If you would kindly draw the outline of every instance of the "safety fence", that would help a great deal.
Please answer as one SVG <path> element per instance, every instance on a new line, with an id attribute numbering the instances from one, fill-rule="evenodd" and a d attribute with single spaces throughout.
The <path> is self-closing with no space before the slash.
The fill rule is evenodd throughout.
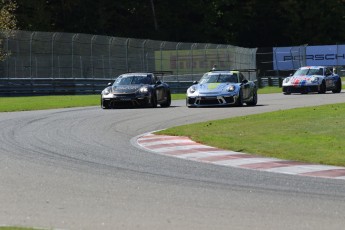
<path id="1" fill-rule="evenodd" d="M 312 56 L 308 54 L 306 45 L 290 47 L 246 48 L 223 44 L 189 43 L 161 41 L 83 34 L 51 32 L 15 31 L 0 31 L 1 49 L 9 55 L 0 64 L 0 95 L 5 95 L 27 91 L 33 94 L 69 94 L 98 93 L 105 87 L 103 80 L 107 82 L 112 81 L 121 74 L 128 72 L 154 72 L 160 74 L 160 79 L 170 84 L 174 92 L 181 92 L 194 81 L 198 81 L 204 73 L 208 71 L 214 66 L 218 69 L 240 69 L 249 80 L 257 81 L 262 86 L 271 84 L 275 85 L 278 79 L 278 86 L 282 78 L 287 76 L 300 66 L 306 65 L 309 58 L 320 59 L 320 54 Z M 342 49 L 336 48 L 338 53 L 334 57 L 338 59 L 344 57 L 339 53 Z M 325 54 L 324 58 L 329 58 L 331 54 Z"/>
<path id="2" fill-rule="evenodd" d="M 256 61 L 256 48 L 245 48 L 221 44 L 187 43 L 182 43 L 115 37 L 84 34 L 20 31 L 13 31 L 9 37 L 6 33 L 2 33 L 3 49 L 11 55 L 0 64 L 0 78 L 105 78 L 110 79 L 126 72 L 164 72 L 178 81 L 186 76 L 193 80 L 216 65 L 220 69 L 255 69 Z"/>

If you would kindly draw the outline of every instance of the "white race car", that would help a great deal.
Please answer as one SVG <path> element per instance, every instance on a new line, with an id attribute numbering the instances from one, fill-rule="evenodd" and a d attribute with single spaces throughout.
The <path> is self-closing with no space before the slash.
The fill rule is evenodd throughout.
<path id="1" fill-rule="evenodd" d="M 212 71 L 205 73 L 199 82 L 194 82 L 194 85 L 193 85 L 187 89 L 187 94 L 186 103 L 187 107 L 195 107 L 218 106 L 229 106 L 233 105 L 237 106 L 241 106 L 245 103 L 250 106 L 256 106 L 258 98 L 257 95 L 257 89 L 256 84 L 252 81 L 247 80 L 244 76 L 240 71 L 232 70 L 234 71 Z"/>
<path id="2" fill-rule="evenodd" d="M 282 90 L 284 94 L 299 93 L 303 93 L 305 94 L 311 92 L 325 93 L 327 91 L 331 91 L 334 93 L 340 93 L 342 88 L 341 78 L 336 74 L 328 67 L 324 66 L 306 66 L 300 68 L 291 76 L 284 79 L 282 83 Z"/>

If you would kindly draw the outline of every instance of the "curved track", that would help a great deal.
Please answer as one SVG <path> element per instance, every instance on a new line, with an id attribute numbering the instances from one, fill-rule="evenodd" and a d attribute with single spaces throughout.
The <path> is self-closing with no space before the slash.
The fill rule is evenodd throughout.
<path id="1" fill-rule="evenodd" d="M 343 180 L 334 180 L 294 176 L 212 165 L 162 156 L 136 148 L 130 142 L 133 137 L 151 131 L 182 124 L 249 114 L 313 105 L 341 102 L 345 102 L 345 94 L 322 94 L 285 96 L 281 94 L 259 95 L 258 106 L 237 108 L 212 108 L 190 109 L 186 108 L 183 101 L 173 101 L 172 108 L 102 110 L 98 107 L 11 113 L 0 113 L 0 225 L 14 225 L 64 229 L 314 229 L 343 229 L 345 222 L 345 185 Z"/>

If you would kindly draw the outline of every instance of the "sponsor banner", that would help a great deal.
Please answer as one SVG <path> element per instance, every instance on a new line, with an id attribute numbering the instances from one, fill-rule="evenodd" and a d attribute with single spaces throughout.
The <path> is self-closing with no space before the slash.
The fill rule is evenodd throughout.
<path id="1" fill-rule="evenodd" d="M 300 67 L 305 65 L 310 66 L 314 65 L 317 66 L 334 66 L 345 65 L 345 45 L 329 45 L 325 46 L 312 46 L 302 47 L 304 46 L 296 47 L 274 47 L 273 52 L 274 70 L 287 70 L 296 69 Z"/>
<path id="2" fill-rule="evenodd" d="M 171 71 L 176 74 L 185 72 L 188 73 L 195 73 L 200 72 L 202 73 L 210 70 L 215 63 L 219 69 L 229 69 L 232 62 L 235 58 L 235 53 L 231 52 L 227 49 L 201 49 L 199 50 L 171 50 L 155 51 L 155 69 L 158 70 L 162 69 Z"/>

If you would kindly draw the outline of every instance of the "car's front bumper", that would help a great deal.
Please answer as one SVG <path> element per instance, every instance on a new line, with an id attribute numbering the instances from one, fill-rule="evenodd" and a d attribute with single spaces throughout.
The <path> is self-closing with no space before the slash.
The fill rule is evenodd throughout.
<path id="1" fill-rule="evenodd" d="M 236 102 L 238 98 L 238 95 L 222 95 L 218 96 L 214 95 L 204 95 L 202 96 L 187 96 L 186 103 L 187 106 L 190 107 L 198 107 L 217 106 L 225 106 L 234 105 Z"/>
<path id="2" fill-rule="evenodd" d="M 102 95 L 102 107 L 112 108 L 119 107 L 134 107 L 147 106 L 151 103 L 150 99 L 151 97 L 148 93 L 147 95 L 129 94 L 124 94 L 118 95 L 112 94 L 110 95 Z"/>
<path id="3" fill-rule="evenodd" d="M 283 93 L 301 93 L 318 92 L 320 90 L 320 86 L 318 85 L 288 85 L 284 86 L 283 84 L 282 89 Z"/>

